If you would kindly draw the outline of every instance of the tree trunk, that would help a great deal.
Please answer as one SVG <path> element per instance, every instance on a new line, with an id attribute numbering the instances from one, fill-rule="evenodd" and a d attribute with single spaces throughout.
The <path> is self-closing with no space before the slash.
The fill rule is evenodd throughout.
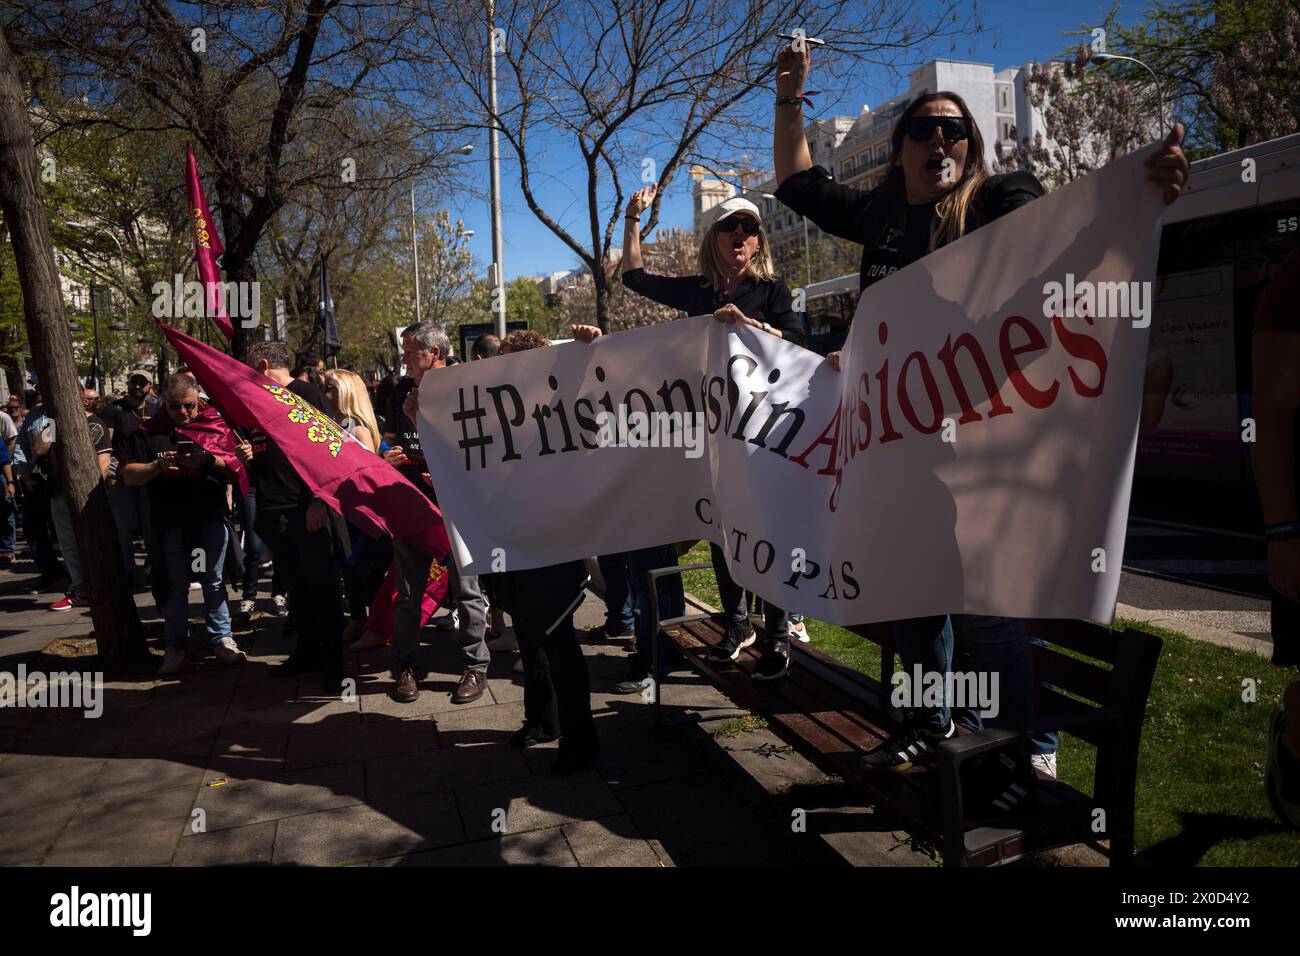
<path id="1" fill-rule="evenodd" d="M 601 268 L 593 270 L 593 279 L 595 298 L 597 325 L 603 333 L 609 334 L 609 310 L 611 294 L 608 278 L 603 267 L 605 263 L 601 263 Z"/>
<path id="2" fill-rule="evenodd" d="M 99 653 L 104 664 L 116 664 L 145 653 L 142 627 L 116 543 L 116 532 L 109 508 L 107 491 L 87 428 L 78 426 L 84 415 L 71 338 L 61 299 L 61 287 L 38 183 L 37 162 L 19 67 L 4 34 L 0 29 L 0 206 L 9 225 L 23 298 L 26 329 L 44 395 L 59 428 L 52 450 L 62 477 L 60 492 L 66 495 L 73 516 Z"/>

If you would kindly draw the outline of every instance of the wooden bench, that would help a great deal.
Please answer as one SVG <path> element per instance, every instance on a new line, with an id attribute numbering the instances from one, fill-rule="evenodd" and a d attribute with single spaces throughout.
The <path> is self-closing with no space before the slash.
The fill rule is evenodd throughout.
<path id="1" fill-rule="evenodd" d="M 861 772 L 858 760 L 900 727 L 902 713 L 890 705 L 895 654 L 887 623 L 851 629 L 882 647 L 880 676 L 867 676 L 806 645 L 793 641 L 789 677 L 780 681 L 753 682 L 749 676 L 757 662 L 758 642 L 733 663 L 710 659 L 708 650 L 722 638 L 725 628 L 715 615 L 699 612 L 661 621 L 655 582 L 662 576 L 712 568 L 704 562 L 651 571 L 652 623 L 663 630 L 689 663 L 733 701 L 766 718 L 772 731 L 822 770 L 838 776 L 873 803 L 900 819 L 907 830 L 942 851 L 945 866 L 998 866 L 1053 848 L 1086 843 L 1107 854 L 1112 866 L 1131 864 L 1134 850 L 1135 791 L 1138 754 L 1146 703 L 1162 644 L 1161 638 L 1131 630 L 1117 632 L 1090 622 L 1071 620 L 1028 620 L 1030 635 L 1047 644 L 1033 645 L 1036 676 L 1036 719 L 1023 734 L 997 728 L 965 733 L 938 746 L 938 761 L 901 774 Z M 964 761 L 1046 729 L 1065 731 L 1096 748 L 1096 766 L 1090 794 L 1039 774 L 1039 807 L 988 825 L 966 819 L 959 770 Z M 653 661 L 655 718 L 663 723 L 658 640 Z M 961 649 L 957 649 L 954 670 L 966 670 Z"/>

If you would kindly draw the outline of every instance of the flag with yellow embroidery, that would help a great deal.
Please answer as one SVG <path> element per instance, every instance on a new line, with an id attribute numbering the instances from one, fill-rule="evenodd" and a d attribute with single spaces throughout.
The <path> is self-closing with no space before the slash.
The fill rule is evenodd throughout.
<path id="1" fill-rule="evenodd" d="M 262 430 L 278 446 L 298 474 L 316 496 L 368 534 L 416 540 L 427 553 L 440 560 L 448 554 L 448 539 L 439 510 L 425 494 L 389 464 L 356 441 L 325 413 L 232 357 L 160 322 L 160 329 L 229 423 Z"/>

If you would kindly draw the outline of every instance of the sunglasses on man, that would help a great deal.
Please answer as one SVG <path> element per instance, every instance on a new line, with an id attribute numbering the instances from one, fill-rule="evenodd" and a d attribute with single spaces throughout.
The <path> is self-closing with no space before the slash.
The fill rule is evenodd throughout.
<path id="1" fill-rule="evenodd" d="M 932 140 L 935 129 L 941 129 L 945 142 L 952 143 L 967 139 L 970 134 L 969 122 L 963 117 L 939 116 L 915 116 L 908 121 L 907 134 L 913 141 L 926 142 Z"/>
<path id="2" fill-rule="evenodd" d="M 725 233 L 734 231 L 738 228 L 742 229 L 746 235 L 757 235 L 761 229 L 759 223 L 750 217 L 741 215 L 732 215 L 718 222 L 717 231 Z"/>
<path id="3" fill-rule="evenodd" d="M 187 411 L 194 411 L 198 408 L 198 404 L 195 402 L 188 402 L 184 403 L 178 402 L 168 402 L 167 406 L 169 410 L 174 411 L 186 410 Z"/>

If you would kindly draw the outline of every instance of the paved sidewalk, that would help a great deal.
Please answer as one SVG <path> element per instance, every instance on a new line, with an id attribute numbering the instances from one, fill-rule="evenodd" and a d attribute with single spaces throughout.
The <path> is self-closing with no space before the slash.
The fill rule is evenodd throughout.
<path id="1" fill-rule="evenodd" d="M 351 700 L 323 697 L 316 677 L 271 681 L 268 670 L 292 649 L 280 622 L 261 610 L 254 630 L 238 636 L 250 659 L 245 666 L 224 669 L 208 656 L 174 679 L 157 679 L 147 670 L 106 683 L 103 716 L 92 720 L 70 710 L 0 709 L 0 865 L 193 865 L 226 864 L 403 865 L 508 864 L 665 866 L 678 865 L 933 865 L 901 832 L 761 728 L 717 737 L 721 722 L 659 731 L 645 701 L 611 693 L 627 667 L 627 642 L 585 643 L 603 755 L 599 768 L 562 778 L 550 774 L 555 744 L 520 753 L 506 739 L 521 724 L 523 691 L 514 651 L 494 654 L 487 694 L 473 705 L 454 706 L 448 697 L 460 673 L 454 641 L 431 626 L 420 652 L 430 673 L 419 702 L 404 706 L 390 701 L 386 651 L 371 652 L 351 661 L 358 685 Z M 18 587 L 29 574 L 0 571 L 0 671 L 12 673 L 53 641 L 84 638 L 91 628 L 87 613 L 46 610 L 61 594 L 33 598 Z M 678 674 L 664 688 L 666 708 L 729 706 L 724 698 L 695 675 Z M 593 628 L 604 620 L 601 599 L 591 594 L 576 614 L 579 628 Z M 793 809 L 807 810 L 807 833 L 792 833 Z M 158 621 L 148 594 L 136 595 L 146 621 Z M 79 669 L 74 657 L 57 666 Z"/>

